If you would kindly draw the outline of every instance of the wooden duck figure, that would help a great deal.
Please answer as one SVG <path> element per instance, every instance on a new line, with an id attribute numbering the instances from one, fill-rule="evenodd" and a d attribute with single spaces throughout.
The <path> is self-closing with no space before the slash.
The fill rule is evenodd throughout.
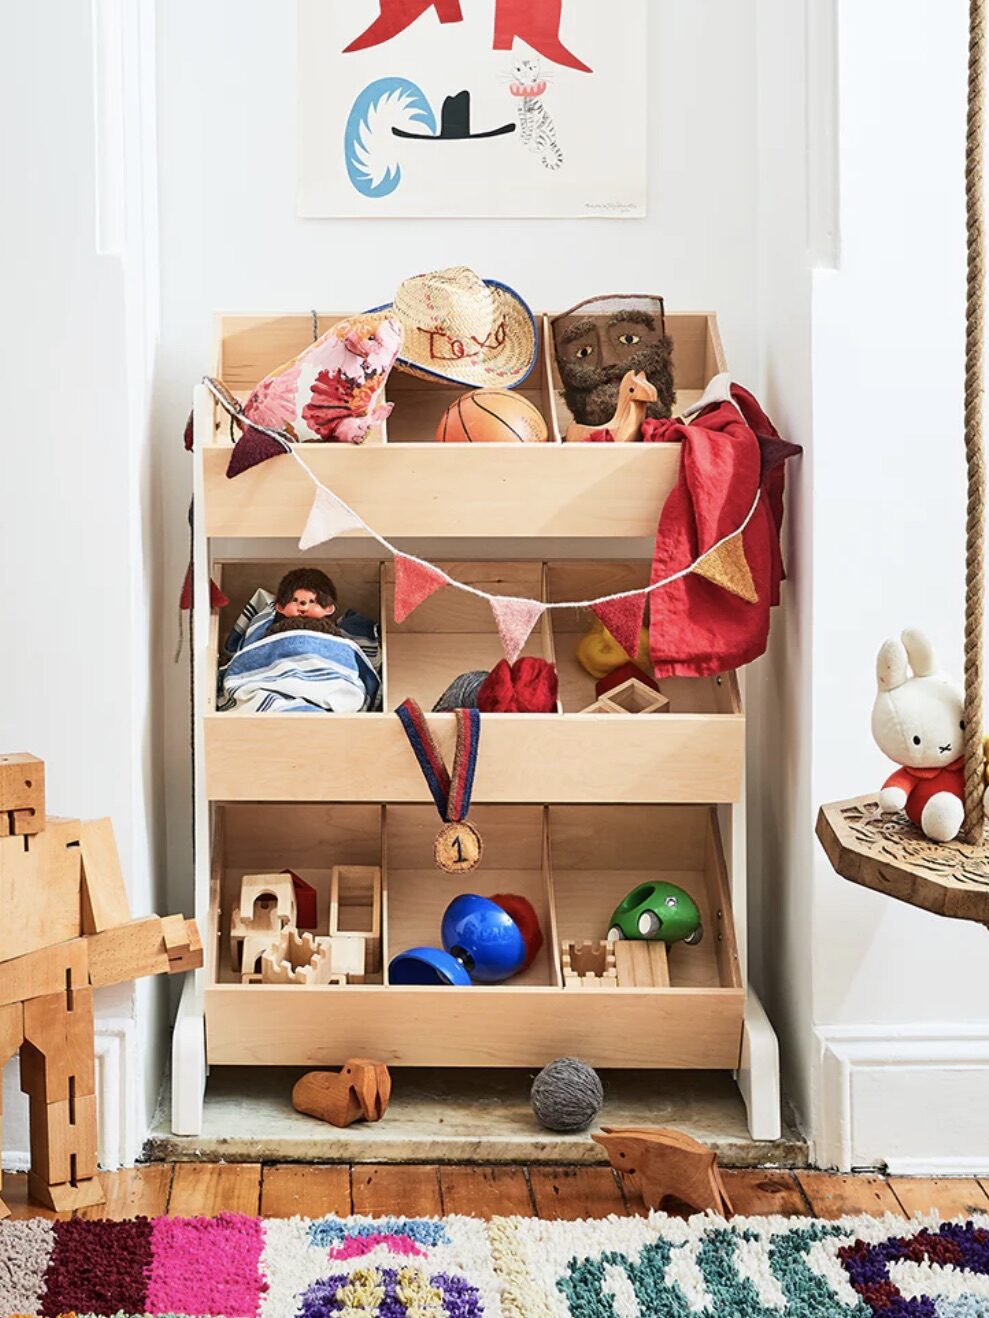
<path id="1" fill-rule="evenodd" d="M 625 374 L 620 383 L 616 410 L 611 420 L 603 427 L 572 422 L 566 431 L 565 442 L 584 442 L 597 432 L 607 431 L 615 443 L 637 442 L 641 437 L 641 427 L 649 405 L 657 402 L 658 395 L 656 389 L 642 372 L 629 371 Z"/>
<path id="2" fill-rule="evenodd" d="M 371 1059 L 357 1058 L 348 1060 L 340 1072 L 316 1071 L 307 1073 L 295 1085 L 292 1092 L 292 1103 L 295 1109 L 339 1127 L 346 1127 L 360 1120 L 375 1122 L 383 1117 L 388 1106 L 391 1090 L 390 1074 L 384 1064 Z"/>
<path id="3" fill-rule="evenodd" d="M 709 1210 L 728 1218 L 734 1213 L 717 1164 L 717 1154 L 704 1144 L 680 1132 L 666 1128 L 605 1128 L 591 1138 L 605 1148 L 612 1166 L 642 1198 L 647 1208 L 659 1209 L 664 1200 L 673 1197 L 685 1203 L 698 1212 Z"/>

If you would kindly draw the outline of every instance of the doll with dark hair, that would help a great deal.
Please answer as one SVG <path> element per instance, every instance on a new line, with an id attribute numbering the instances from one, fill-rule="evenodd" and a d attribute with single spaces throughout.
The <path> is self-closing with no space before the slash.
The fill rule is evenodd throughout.
<path id="1" fill-rule="evenodd" d="M 575 422 L 603 428 L 615 414 L 621 380 L 629 372 L 642 372 L 657 391 L 657 401 L 648 405 L 647 415 L 658 419 L 671 417 L 675 398 L 672 358 L 673 344 L 666 331 L 663 301 L 658 297 L 642 295 L 614 296 L 588 299 L 552 320 L 556 360 L 566 402 Z"/>
<path id="2" fill-rule="evenodd" d="M 281 618 L 327 619 L 334 613 L 336 608 L 336 589 L 332 580 L 322 570 L 311 568 L 299 568 L 291 571 L 284 576 L 279 584 L 275 598 L 275 609 Z"/>

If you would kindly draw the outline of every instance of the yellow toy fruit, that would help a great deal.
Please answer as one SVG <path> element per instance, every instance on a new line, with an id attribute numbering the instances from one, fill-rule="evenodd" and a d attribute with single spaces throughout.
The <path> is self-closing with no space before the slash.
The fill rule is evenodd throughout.
<path id="1" fill-rule="evenodd" d="M 638 653 L 632 657 L 623 649 L 600 621 L 595 621 L 586 635 L 579 641 L 575 651 L 578 662 L 597 681 L 631 660 L 645 671 L 649 672 L 649 634 L 646 628 L 641 629 Z"/>

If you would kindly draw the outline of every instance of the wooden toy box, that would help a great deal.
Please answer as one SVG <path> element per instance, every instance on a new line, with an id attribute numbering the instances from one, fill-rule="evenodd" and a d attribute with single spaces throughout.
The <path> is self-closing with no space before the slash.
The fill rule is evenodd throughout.
<path id="1" fill-rule="evenodd" d="M 370 1047 L 374 1055 L 393 1065 L 539 1067 L 552 1057 L 575 1052 L 594 1066 L 731 1068 L 738 1066 L 744 999 L 725 867 L 712 808 L 701 806 L 479 806 L 471 815 L 485 842 L 484 862 L 470 876 L 450 877 L 432 865 L 432 842 L 440 823 L 432 806 L 243 803 L 216 806 L 206 996 L 208 1058 L 215 1063 L 330 1066 Z M 320 931 L 325 932 L 330 871 L 333 864 L 380 865 L 383 871 L 381 983 L 315 987 L 243 984 L 230 965 L 227 933 L 242 874 L 289 867 L 318 889 Z M 389 986 L 387 966 L 394 953 L 416 945 L 438 946 L 441 914 L 452 897 L 464 891 L 524 894 L 537 910 L 545 942 L 529 969 L 505 985 L 464 988 Z M 706 936 L 698 946 L 675 945 L 669 956 L 671 987 L 582 990 L 562 987 L 560 939 L 597 939 L 605 935 L 612 909 L 635 884 L 657 878 L 673 881 L 691 892 L 701 911 Z"/>

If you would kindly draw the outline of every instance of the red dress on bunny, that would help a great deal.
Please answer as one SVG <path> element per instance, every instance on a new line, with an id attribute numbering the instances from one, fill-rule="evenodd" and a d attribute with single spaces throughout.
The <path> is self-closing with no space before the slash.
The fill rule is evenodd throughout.
<path id="1" fill-rule="evenodd" d="M 944 767 L 924 768 L 900 767 L 883 783 L 883 788 L 900 788 L 908 795 L 904 810 L 916 827 L 922 827 L 921 822 L 923 811 L 929 800 L 939 792 L 949 792 L 964 802 L 964 755 Z"/>

